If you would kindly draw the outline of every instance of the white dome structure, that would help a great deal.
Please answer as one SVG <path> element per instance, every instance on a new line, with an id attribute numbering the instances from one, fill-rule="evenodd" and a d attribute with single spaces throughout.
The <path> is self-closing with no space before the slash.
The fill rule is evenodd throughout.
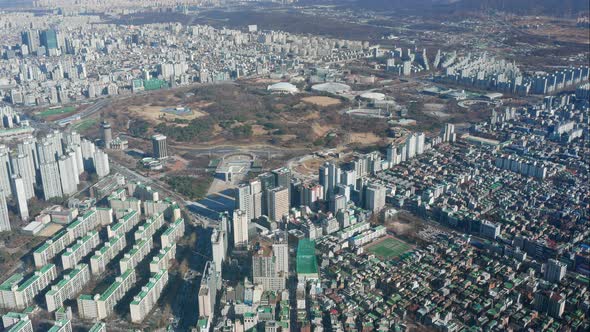
<path id="1" fill-rule="evenodd" d="M 386 96 L 382 93 L 371 92 L 367 92 L 362 94 L 359 97 L 363 100 L 374 102 L 377 101 L 384 101 Z"/>
<path id="2" fill-rule="evenodd" d="M 267 90 L 272 92 L 273 93 L 290 94 L 294 94 L 299 92 L 299 91 L 296 86 L 290 83 L 286 82 L 280 82 L 267 86 Z"/>
<path id="3" fill-rule="evenodd" d="M 351 91 L 351 87 L 345 84 L 333 82 L 329 82 L 327 83 L 323 83 L 314 85 L 310 88 L 314 91 L 319 92 L 324 92 L 328 93 L 335 94 L 345 93 Z"/>

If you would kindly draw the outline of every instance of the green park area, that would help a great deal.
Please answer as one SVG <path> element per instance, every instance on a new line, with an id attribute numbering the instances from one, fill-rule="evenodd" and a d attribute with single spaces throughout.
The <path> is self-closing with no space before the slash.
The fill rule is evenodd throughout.
<path id="1" fill-rule="evenodd" d="M 99 120 L 95 119 L 90 118 L 92 119 L 86 119 L 76 123 L 72 126 L 72 129 L 77 131 L 79 132 L 83 132 L 95 126 L 97 126 L 98 121 Z"/>
<path id="2" fill-rule="evenodd" d="M 52 108 L 38 113 L 37 115 L 41 117 L 47 117 L 62 114 L 66 114 L 71 113 L 76 111 L 76 108 L 71 106 L 67 106 L 69 107 L 57 108 Z"/>
<path id="3" fill-rule="evenodd" d="M 374 254 L 381 259 L 386 260 L 392 259 L 398 257 L 404 253 L 412 249 L 410 245 L 400 240 L 396 239 L 392 237 L 388 237 L 374 244 L 372 244 L 367 247 L 367 251 Z"/>

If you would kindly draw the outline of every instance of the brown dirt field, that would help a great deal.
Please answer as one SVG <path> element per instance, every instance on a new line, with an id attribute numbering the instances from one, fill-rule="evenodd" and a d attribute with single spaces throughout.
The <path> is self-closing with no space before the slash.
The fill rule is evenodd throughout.
<path id="1" fill-rule="evenodd" d="M 324 96 L 309 96 L 311 97 L 306 97 L 301 99 L 302 101 L 319 106 L 330 106 L 337 105 L 341 103 L 338 99 L 330 97 Z"/>
<path id="2" fill-rule="evenodd" d="M 254 79 L 253 82 L 258 83 L 262 83 L 271 84 L 280 82 L 282 81 L 278 79 L 262 78 L 257 78 L 259 79 Z"/>
<path id="3" fill-rule="evenodd" d="M 158 123 L 161 122 L 161 117 L 164 117 L 170 121 L 172 121 L 175 119 L 180 119 L 191 120 L 197 118 L 202 117 L 208 114 L 194 107 L 190 107 L 192 114 L 186 116 L 182 116 L 176 115 L 172 113 L 165 113 L 160 111 L 166 107 L 159 106 L 143 105 L 141 106 L 132 106 L 128 107 L 128 110 L 135 115 L 145 120 Z M 199 105 L 202 107 L 207 106 L 206 104 L 204 105 Z M 177 107 L 172 105 L 170 107 Z"/>
<path id="4" fill-rule="evenodd" d="M 516 26 L 530 26 L 527 28 L 521 28 L 525 32 L 536 36 L 549 37 L 558 41 L 567 42 L 572 42 L 584 44 L 590 44 L 590 40 L 588 37 L 588 30 L 576 26 L 575 20 L 561 19 L 556 19 L 552 17 L 548 17 L 542 16 L 538 17 L 530 16 L 516 18 L 514 21 L 510 22 Z"/>
<path id="5" fill-rule="evenodd" d="M 334 128 L 332 126 L 324 125 L 323 126 L 316 122 L 315 121 L 312 125 L 312 129 L 314 134 L 319 137 L 323 137 L 324 136 Z"/>
<path id="6" fill-rule="evenodd" d="M 264 127 L 260 125 L 252 125 L 253 136 L 263 136 L 268 135 L 268 130 L 264 129 Z"/>
<path id="7" fill-rule="evenodd" d="M 63 228 L 63 227 L 64 226 L 53 223 L 49 223 L 44 229 L 37 234 L 37 236 L 44 237 L 50 237 L 56 233 Z"/>
<path id="8" fill-rule="evenodd" d="M 382 139 L 373 133 L 367 132 L 369 133 L 352 133 L 350 136 L 350 143 L 371 144 L 377 143 Z"/>
<path id="9" fill-rule="evenodd" d="M 318 112 L 312 112 L 300 118 L 300 120 L 304 121 L 315 120 L 320 119 L 320 113 Z"/>

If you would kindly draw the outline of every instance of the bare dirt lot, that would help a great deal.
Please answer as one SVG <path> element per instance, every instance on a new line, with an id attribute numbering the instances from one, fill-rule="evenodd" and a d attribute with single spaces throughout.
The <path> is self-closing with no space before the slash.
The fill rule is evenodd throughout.
<path id="1" fill-rule="evenodd" d="M 175 114 L 170 112 L 163 112 L 163 110 L 167 108 L 171 109 L 177 107 L 176 105 L 171 105 L 166 107 L 149 105 L 130 106 L 128 110 L 130 113 L 145 120 L 159 123 L 163 121 L 164 118 L 169 121 L 174 121 L 177 119 L 191 120 L 193 119 L 202 117 L 208 114 L 199 110 L 199 106 L 204 107 L 208 106 L 211 103 L 195 103 L 190 109 L 190 114 L 182 115 Z"/>
<path id="2" fill-rule="evenodd" d="M 310 96 L 312 97 L 308 97 L 302 98 L 302 101 L 312 104 L 320 106 L 329 106 L 338 105 L 341 103 L 338 99 L 330 97 L 322 96 Z"/>

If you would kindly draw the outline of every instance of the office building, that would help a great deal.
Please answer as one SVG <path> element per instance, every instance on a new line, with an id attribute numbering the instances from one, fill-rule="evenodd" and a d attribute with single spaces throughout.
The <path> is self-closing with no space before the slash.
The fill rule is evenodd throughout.
<path id="1" fill-rule="evenodd" d="M 40 44 L 45 47 L 48 53 L 50 49 L 56 49 L 58 48 L 57 35 L 56 31 L 52 29 L 49 29 L 41 31 L 40 38 Z"/>
<path id="2" fill-rule="evenodd" d="M 141 323 L 150 312 L 156 304 L 168 282 L 169 277 L 167 269 L 164 269 L 159 272 L 152 275 L 146 285 L 142 287 L 140 292 L 135 296 L 130 304 L 130 311 L 131 321 L 135 323 Z"/>
<path id="3" fill-rule="evenodd" d="M 113 312 L 114 308 L 118 303 L 134 285 L 136 282 L 136 275 L 134 269 L 129 269 L 118 277 L 116 278 L 115 282 L 108 287 L 102 294 L 97 294 L 93 296 L 89 295 L 80 295 L 77 300 L 77 303 L 80 317 L 84 319 L 94 319 L 101 320 L 106 318 Z"/>
<path id="4" fill-rule="evenodd" d="M 167 137 L 163 135 L 159 134 L 152 136 L 153 157 L 157 159 L 164 159 L 168 158 L 167 143 Z"/>
<path id="5" fill-rule="evenodd" d="M 282 187 L 277 187 L 268 191 L 268 204 L 267 202 L 268 210 L 268 216 L 270 220 L 275 221 L 281 221 L 283 217 L 288 215 L 290 206 L 289 193 L 288 188 Z"/>
<path id="6" fill-rule="evenodd" d="M 555 283 L 559 283 L 565 277 L 567 270 L 567 265 L 564 263 L 555 259 L 549 259 L 545 266 L 545 271 L 544 276 L 546 280 Z"/>
<path id="7" fill-rule="evenodd" d="M 86 285 L 90 280 L 90 267 L 86 264 L 81 264 L 76 266 L 60 280 L 57 284 L 53 285 L 49 291 L 45 295 L 46 307 L 49 312 L 52 312 L 63 306 L 64 301 L 68 299 L 72 299 L 83 290 Z"/>
<path id="8" fill-rule="evenodd" d="M 233 229 L 234 247 L 240 247 L 248 245 L 248 228 L 249 222 L 247 214 L 241 210 L 234 210 L 233 215 Z"/>

